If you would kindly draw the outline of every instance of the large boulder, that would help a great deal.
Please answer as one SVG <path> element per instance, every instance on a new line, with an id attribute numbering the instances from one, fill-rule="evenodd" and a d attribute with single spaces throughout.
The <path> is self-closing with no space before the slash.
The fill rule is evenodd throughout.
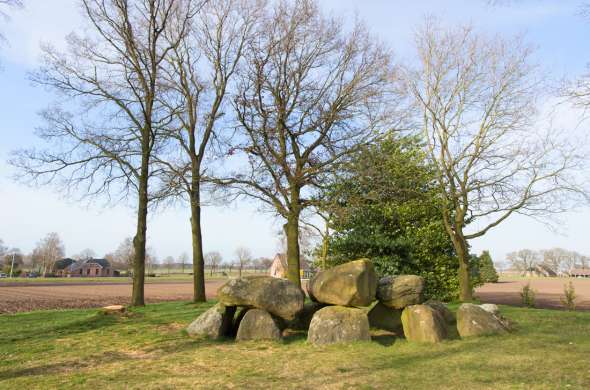
<path id="1" fill-rule="evenodd" d="M 349 306 L 368 306 L 375 298 L 377 279 L 372 262 L 367 259 L 362 259 L 353 261 L 319 272 L 309 281 L 308 290 L 311 299 L 318 302 L 334 305 Z"/>
<path id="2" fill-rule="evenodd" d="M 379 302 L 368 312 L 368 318 L 370 327 L 385 330 L 396 333 L 398 335 L 403 335 L 403 329 L 401 319 L 402 310 L 388 307 Z"/>
<path id="3" fill-rule="evenodd" d="M 468 303 L 464 303 L 459 308 L 457 312 L 457 328 L 458 332 L 461 337 L 477 336 L 487 334 L 506 333 L 508 329 L 504 323 L 494 314 L 477 305 Z"/>
<path id="4" fill-rule="evenodd" d="M 236 339 L 237 341 L 258 340 L 281 340 L 282 334 L 277 320 L 269 313 L 260 309 L 251 309 L 246 312 L 239 324 Z"/>
<path id="5" fill-rule="evenodd" d="M 236 308 L 232 306 L 228 307 L 219 303 L 202 314 L 187 327 L 187 333 L 192 336 L 203 336 L 215 339 L 219 339 L 225 336 L 229 336 L 231 332 L 233 319 L 236 309 Z"/>
<path id="6" fill-rule="evenodd" d="M 348 342 L 359 341 L 370 341 L 369 324 L 366 311 L 361 309 L 341 306 L 329 306 L 323 308 L 315 313 L 310 323 L 307 342 L 317 345 Z"/>
<path id="7" fill-rule="evenodd" d="M 427 305 L 439 313 L 443 318 L 448 325 L 456 324 L 456 320 L 455 316 L 447 306 L 447 305 L 441 302 L 431 300 L 426 302 L 423 304 Z"/>
<path id="8" fill-rule="evenodd" d="M 303 307 L 305 297 L 303 291 L 293 283 L 285 279 L 274 278 L 269 276 L 255 276 L 236 279 L 231 279 L 218 289 L 217 295 L 220 303 L 229 306 L 245 306 L 257 308 L 265 310 L 270 313 L 288 320 L 294 319 L 295 316 Z"/>
<path id="9" fill-rule="evenodd" d="M 434 309 L 427 305 L 412 305 L 407 307 L 403 310 L 401 318 L 404 334 L 407 340 L 421 342 L 437 343 L 448 337 L 447 328 L 443 317 Z"/>
<path id="10" fill-rule="evenodd" d="M 384 277 L 379 280 L 376 295 L 378 300 L 386 306 L 397 309 L 402 309 L 407 306 L 419 304 L 423 302 L 424 279 L 422 277 L 415 275 L 401 275 L 399 276 L 390 276 Z"/>

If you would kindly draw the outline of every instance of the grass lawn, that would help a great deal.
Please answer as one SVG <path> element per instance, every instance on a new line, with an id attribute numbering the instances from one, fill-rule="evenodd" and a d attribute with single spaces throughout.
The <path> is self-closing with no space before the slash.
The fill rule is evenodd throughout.
<path id="1" fill-rule="evenodd" d="M 406 389 L 439 388 L 466 389 L 495 388 L 590 388 L 590 312 L 570 312 L 502 307 L 502 313 L 519 323 L 518 332 L 509 335 L 446 341 L 437 345 L 415 344 L 385 337 L 373 342 L 317 347 L 306 344 L 304 335 L 293 335 L 282 343 L 260 342 L 235 343 L 231 341 L 217 342 L 189 338 L 183 330 L 188 323 L 211 304 L 197 306 L 181 302 L 150 305 L 134 310 L 124 317 L 105 316 L 94 310 L 43 311 L 0 316 L 0 388 L 13 389 L 48 388 L 247 388 L 397 388 Z"/>

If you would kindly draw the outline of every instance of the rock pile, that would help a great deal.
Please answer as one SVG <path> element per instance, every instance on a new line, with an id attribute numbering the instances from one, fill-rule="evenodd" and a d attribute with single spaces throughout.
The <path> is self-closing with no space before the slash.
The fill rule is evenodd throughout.
<path id="1" fill-rule="evenodd" d="M 457 333 L 462 337 L 493 333 L 506 333 L 512 325 L 499 314 L 498 307 L 490 304 L 484 305 L 462 304 L 458 311 L 457 319 L 444 303 L 433 301 L 424 301 L 424 281 L 422 277 L 414 275 L 389 276 L 378 279 L 371 261 L 367 259 L 359 259 L 319 272 L 309 282 L 307 288 L 311 302 L 304 304 L 305 296 L 302 290 L 290 281 L 266 276 L 248 277 L 230 280 L 218 289 L 219 303 L 201 315 L 188 326 L 187 331 L 189 335 L 205 336 L 214 339 L 233 337 L 237 340 L 281 340 L 284 329 L 307 330 L 307 342 L 317 345 L 370 340 L 370 328 L 384 329 L 410 341 L 437 343 Z"/>
<path id="2" fill-rule="evenodd" d="M 219 303 L 201 315 L 188 326 L 187 333 L 192 336 L 204 336 L 214 339 L 218 339 L 235 336 L 237 341 L 250 340 L 280 340 L 283 329 L 289 324 L 298 320 L 298 314 L 305 312 L 304 301 L 305 297 L 303 291 L 290 281 L 266 276 L 254 276 L 230 280 L 219 288 L 218 293 Z"/>

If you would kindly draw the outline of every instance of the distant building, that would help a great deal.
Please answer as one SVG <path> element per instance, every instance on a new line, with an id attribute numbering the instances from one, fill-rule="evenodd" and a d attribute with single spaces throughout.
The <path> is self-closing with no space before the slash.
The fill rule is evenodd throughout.
<path id="1" fill-rule="evenodd" d="M 75 261 L 71 259 L 63 259 L 55 263 L 55 275 L 63 277 L 106 277 L 119 276 L 119 272 L 114 269 L 106 259 L 87 259 Z"/>
<path id="2" fill-rule="evenodd" d="M 584 268 L 574 268 L 569 272 L 569 276 L 572 277 L 586 278 L 590 278 L 590 269 Z"/>
<path id="3" fill-rule="evenodd" d="M 270 276 L 278 278 L 287 278 L 287 259 L 286 254 L 282 253 L 277 253 L 274 258 L 269 270 Z M 301 258 L 300 261 L 300 274 L 301 278 L 306 279 L 310 278 L 312 274 L 312 271 L 308 263 L 305 259 Z"/>

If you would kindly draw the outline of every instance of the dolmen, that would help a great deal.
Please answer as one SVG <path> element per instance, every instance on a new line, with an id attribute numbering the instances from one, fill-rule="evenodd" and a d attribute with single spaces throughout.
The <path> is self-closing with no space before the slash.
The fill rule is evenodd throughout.
<path id="1" fill-rule="evenodd" d="M 281 340 L 286 329 L 297 331 L 307 331 L 307 341 L 314 345 L 320 345 L 371 340 L 370 328 L 382 329 L 413 342 L 436 343 L 453 336 L 467 337 L 496 333 L 505 333 L 511 329 L 511 323 L 501 316 L 496 305 L 487 305 L 461 304 L 456 317 L 445 304 L 437 301 L 425 301 L 424 293 L 425 285 L 423 277 L 413 275 L 401 275 L 378 278 L 370 259 L 358 259 L 317 273 L 308 281 L 307 290 L 311 302 L 306 303 L 303 290 L 288 280 L 265 276 L 255 276 L 231 279 L 218 289 L 218 303 L 202 314 L 187 327 L 187 333 L 192 336 L 204 336 L 212 339 L 233 338 L 237 341 L 260 340 Z"/>

